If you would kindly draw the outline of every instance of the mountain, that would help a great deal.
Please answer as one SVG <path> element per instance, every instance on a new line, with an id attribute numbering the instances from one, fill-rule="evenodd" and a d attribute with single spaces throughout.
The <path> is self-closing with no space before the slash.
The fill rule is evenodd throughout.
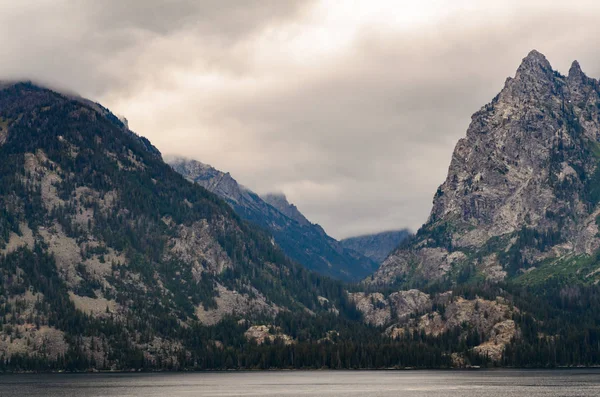
<path id="1" fill-rule="evenodd" d="M 85 99 L 63 95 L 29 83 L 13 83 L 0 88 L 0 302 L 0 370 L 103 369 L 151 368 L 155 369 L 249 367 L 271 365 L 267 359 L 275 345 L 260 347 L 253 341 L 276 335 L 297 341 L 300 349 L 317 348 L 316 340 L 331 337 L 330 330 L 343 334 L 357 311 L 348 302 L 342 284 L 312 273 L 289 261 L 267 234 L 240 219 L 223 200 L 196 184 L 190 183 L 163 161 L 160 152 L 146 139 L 138 136 L 108 110 Z M 293 355 L 303 361 L 302 352 Z"/>
<path id="2" fill-rule="evenodd" d="M 593 363 L 600 359 L 599 336 L 600 286 L 600 83 L 584 74 L 576 60 L 565 77 L 553 69 L 545 56 L 534 50 L 524 58 L 514 78 L 508 78 L 499 94 L 472 116 L 466 135 L 456 145 L 446 179 L 434 195 L 432 211 L 427 221 L 415 235 L 407 239 L 386 258 L 378 270 L 362 284 L 363 290 L 349 293 L 366 323 L 383 327 L 391 338 L 408 338 L 417 331 L 432 335 L 456 332 L 459 338 L 472 346 L 467 353 L 451 353 L 456 366 L 482 355 L 500 365 L 535 366 L 554 366 L 577 362 Z"/>
<path id="3" fill-rule="evenodd" d="M 524 58 L 514 78 L 508 78 L 501 92 L 489 103 L 474 114 L 466 135 L 456 144 L 446 180 L 437 190 L 429 219 L 412 239 L 387 258 L 372 279 L 373 283 L 423 287 L 436 284 L 449 288 L 454 284 L 479 279 L 495 282 L 516 280 L 528 285 L 544 283 L 552 278 L 570 282 L 595 283 L 600 280 L 600 266 L 596 258 L 600 244 L 598 225 L 600 221 L 600 86 L 597 80 L 588 78 L 575 60 L 566 77 L 554 71 L 545 56 L 534 50 Z"/>
<path id="4" fill-rule="evenodd" d="M 272 193 L 261 196 L 261 198 L 267 203 L 289 218 L 297 222 L 303 226 L 307 226 L 311 225 L 311 224 L 298 209 L 295 205 L 289 203 L 286 196 L 281 193 Z"/>
<path id="5" fill-rule="evenodd" d="M 234 201 L 249 214 L 261 215 L 250 204 L 268 206 L 282 225 L 299 224 L 257 196 L 241 188 L 225 174 L 219 186 L 231 196 L 226 201 L 173 170 L 150 142 L 129 130 L 128 126 L 102 106 L 81 98 L 68 96 L 28 83 L 13 83 L 0 86 L 0 349 L 0 371 L 167 370 L 302 368 L 440 368 L 478 366 L 536 367 L 600 365 L 600 303 L 598 229 L 600 172 L 598 82 L 585 76 L 575 62 L 567 77 L 553 71 L 543 55 L 533 51 L 493 101 L 474 115 L 466 137 L 457 144 L 447 179 L 435 195 L 431 217 L 418 233 L 402 242 L 376 273 L 359 284 L 346 284 L 310 271 L 288 258 L 270 235 L 232 210 Z"/>
<path id="6" fill-rule="evenodd" d="M 283 194 L 269 194 L 261 197 L 236 182 L 229 173 L 225 173 L 197 161 L 176 157 L 168 159 L 172 167 L 189 180 L 195 182 L 226 200 L 241 217 L 269 231 L 274 237 L 275 241 L 289 257 L 309 269 L 334 278 L 346 281 L 357 281 L 371 274 L 378 267 L 376 262 L 354 251 L 346 249 L 338 241 L 327 235 L 319 225 L 313 224 L 304 217 L 295 205 L 289 203 Z"/>
<path id="7" fill-rule="evenodd" d="M 387 231 L 375 234 L 365 235 L 343 239 L 340 242 L 345 248 L 353 250 L 362 254 L 378 263 L 380 263 L 411 234 L 406 228 L 401 230 L 391 231 Z"/>
<path id="8" fill-rule="evenodd" d="M 448 310 L 475 319 L 482 318 L 476 307 L 489 307 L 488 301 L 475 305 L 473 298 L 452 306 L 453 295 L 400 290 L 383 301 L 364 293 L 346 291 L 350 286 L 309 271 L 287 258 L 268 233 L 239 217 L 226 202 L 197 183 L 191 183 L 165 163 L 159 151 L 146 139 L 133 133 L 122 121 L 102 106 L 81 98 L 68 96 L 28 83 L 12 83 L 0 88 L 0 264 L 0 371 L 160 370 L 205 369 L 452 367 L 470 364 L 485 365 L 491 360 L 473 350 L 477 338 L 465 343 L 462 338 L 474 333 L 461 322 L 461 333 L 454 333 L 456 322 L 449 322 L 442 334 L 414 332 L 406 339 L 397 328 L 386 330 L 378 319 L 406 319 L 448 305 Z M 232 190 L 231 177 L 223 176 L 221 187 L 238 203 L 268 206 L 282 225 L 299 224 L 246 190 Z M 454 360 L 451 354 L 460 354 L 464 361 Z M 506 304 L 497 309 L 510 314 Z"/>

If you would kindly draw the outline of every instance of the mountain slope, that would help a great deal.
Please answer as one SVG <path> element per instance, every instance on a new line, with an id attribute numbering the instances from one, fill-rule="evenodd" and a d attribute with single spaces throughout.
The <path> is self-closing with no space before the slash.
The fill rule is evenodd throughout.
<path id="1" fill-rule="evenodd" d="M 582 361 L 589 365 L 600 360 L 599 316 L 600 304 L 600 83 L 584 75 L 576 61 L 566 76 L 559 75 L 540 52 L 532 51 L 521 63 L 514 78 L 508 78 L 500 94 L 473 116 L 466 136 L 456 145 L 446 180 L 436 192 L 430 217 L 417 234 L 404 241 L 362 285 L 364 291 L 350 293 L 365 322 L 383 325 L 391 337 L 408 338 L 417 331 L 435 335 L 455 331 L 464 342 L 474 344 L 467 354 L 451 354 L 458 364 L 472 353 L 486 356 L 501 365 L 532 366 L 554 366 Z"/>
<path id="2" fill-rule="evenodd" d="M 258 225 L 273 234 L 275 241 L 290 258 L 312 270 L 328 276 L 347 281 L 357 281 L 372 273 L 376 268 L 376 263 L 370 259 L 350 250 L 345 249 L 339 242 L 327 235 L 319 225 L 310 223 L 299 211 L 295 206 L 288 203 L 286 197 L 280 194 L 261 197 L 238 184 L 229 173 L 224 173 L 197 161 L 180 158 L 173 158 L 168 160 L 174 169 L 191 181 L 195 182 L 225 199 L 242 218 Z"/>
<path id="3" fill-rule="evenodd" d="M 456 145 L 446 180 L 436 192 L 430 217 L 414 238 L 387 258 L 373 278 L 373 283 L 421 286 L 437 284 L 450 286 L 454 283 L 480 279 L 496 282 L 507 279 L 519 279 L 525 282 L 544 282 L 550 277 L 555 276 L 586 283 L 596 282 L 600 276 L 595 256 L 600 246 L 597 220 L 600 197 L 600 87 L 597 81 L 584 76 L 578 63 L 574 62 L 567 76 L 559 75 L 540 52 L 532 51 L 523 61 L 513 78 L 508 79 L 499 95 L 475 114 L 464 138 Z"/>
<path id="4" fill-rule="evenodd" d="M 353 250 L 366 256 L 379 263 L 386 259 L 388 255 L 404 241 L 411 234 L 406 228 L 401 230 L 389 231 L 379 233 L 348 238 L 341 240 L 340 242 L 345 248 Z"/>
<path id="5" fill-rule="evenodd" d="M 288 260 L 268 235 L 238 217 L 226 202 L 199 185 L 188 182 L 163 161 L 159 152 L 145 139 L 133 134 L 119 119 L 101 106 L 26 83 L 15 83 L 0 89 L 1 156 L 0 169 L 0 371 L 176 369 L 215 369 L 449 367 L 454 365 L 450 352 L 472 355 L 471 364 L 487 364 L 485 356 L 469 353 L 473 343 L 464 344 L 459 333 L 430 334 L 415 332 L 412 338 L 391 338 L 382 328 L 365 324 L 344 284 L 316 274 Z M 410 315 L 429 308 L 428 298 L 418 294 L 397 294 L 394 309 Z M 270 206 L 281 217 L 292 221 Z"/>
<path id="6" fill-rule="evenodd" d="M 311 224 L 298 209 L 295 205 L 289 203 L 285 195 L 280 193 L 280 194 L 272 194 L 266 194 L 261 197 L 265 202 L 275 208 L 280 212 L 285 215 L 289 218 L 297 222 L 303 226 L 307 226 Z"/>
<path id="7" fill-rule="evenodd" d="M 597 114 L 595 108 L 567 105 L 581 92 L 594 105 L 597 83 L 580 75 L 576 64 L 568 78 L 552 73 L 556 88 L 544 91 L 547 66 L 539 53 L 531 53 L 515 80 L 520 82 L 491 103 L 506 116 L 475 117 L 464 158 L 456 153 L 455 169 L 462 170 L 435 197 L 445 196 L 427 225 L 386 260 L 386 269 L 361 285 L 349 286 L 308 271 L 288 260 L 268 235 L 240 218 L 225 201 L 175 172 L 147 140 L 138 136 L 110 112 L 96 104 L 21 82 L 0 88 L 0 267 L 0 371 L 31 370 L 344 368 L 442 368 L 473 365 L 532 366 L 600 365 L 600 288 L 596 283 L 598 261 L 594 251 L 598 164 L 595 135 Z M 502 151 L 496 140 L 485 141 L 488 134 L 510 145 L 513 133 L 521 141 L 511 148 L 528 166 L 522 171 L 518 163 L 498 177 L 488 167 Z M 503 201 L 519 215 L 524 207 L 529 211 L 507 233 L 488 237 L 506 216 Z M 546 162 L 544 147 L 553 147 L 546 126 L 560 128 L 556 149 Z M 529 167 L 536 168 L 529 181 L 513 191 L 504 192 Z M 480 206 L 476 192 L 497 198 L 500 204 Z M 465 182 L 477 166 L 486 174 L 477 179 L 483 186 Z M 565 106 L 553 107 L 560 87 L 566 100 Z M 477 136 L 477 123 L 496 127 Z M 438 265 L 439 277 L 423 277 Z M 550 200 L 549 213 L 536 207 Z M 528 261 L 541 255 L 549 255 L 540 263 Z M 238 201 L 254 198 L 239 191 Z M 495 257 L 502 267 L 494 273 Z M 520 195 L 526 190 L 541 197 Z M 547 107 L 539 98 L 551 98 Z M 552 177 L 559 164 L 563 172 Z M 280 217 L 290 219 L 269 205 Z M 483 243 L 477 238 L 480 226 Z"/>
<path id="8" fill-rule="evenodd" d="M 266 234 L 242 221 L 223 200 L 199 186 L 188 182 L 162 160 L 159 152 L 145 139 L 136 135 L 106 109 L 82 99 L 68 97 L 28 83 L 15 83 L 0 90 L 0 227 L 0 367 L 13 368 L 178 368 L 185 366 L 218 367 L 203 359 L 222 355 L 213 351 L 215 345 L 243 346 L 243 333 L 252 321 L 270 321 L 289 312 L 298 318 L 317 315 L 342 322 L 348 307 L 340 284 L 317 276 L 290 262 Z M 222 330 L 205 328 L 224 321 L 230 323 Z M 305 337 L 325 337 L 326 329 L 315 334 L 307 331 Z M 298 325 L 294 333 L 305 329 Z"/>

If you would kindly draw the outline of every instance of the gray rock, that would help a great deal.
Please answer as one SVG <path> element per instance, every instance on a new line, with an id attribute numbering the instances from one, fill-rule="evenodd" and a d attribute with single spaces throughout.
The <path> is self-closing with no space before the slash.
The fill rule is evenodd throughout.
<path id="1" fill-rule="evenodd" d="M 381 293 L 363 293 L 365 292 L 350 293 L 349 298 L 363 315 L 363 320 L 368 324 L 378 326 L 388 325 L 392 322 L 403 321 L 412 314 L 423 313 L 432 309 L 432 301 L 429 295 L 415 289 L 406 291 L 398 291 L 391 294 L 387 297 Z"/>
<path id="2" fill-rule="evenodd" d="M 466 135 L 456 145 L 446 179 L 435 195 L 429 219 L 409 245 L 395 251 L 383 263 L 370 282 L 388 284 L 399 280 L 429 283 L 450 279 L 456 280 L 461 271 L 470 266 L 490 280 L 498 281 L 543 260 L 564 255 L 590 255 L 600 247 L 595 219 L 598 213 L 598 194 L 594 190 L 599 162 L 600 120 L 599 82 L 584 75 L 578 63 L 574 62 L 567 77 L 554 71 L 546 58 L 535 49 L 524 58 L 514 78 L 508 78 L 502 91 L 489 103 L 474 114 Z M 521 261 L 503 262 L 489 255 L 506 251 L 513 245 L 522 257 Z"/>
<path id="3" fill-rule="evenodd" d="M 285 195 L 281 193 L 272 193 L 261 196 L 264 201 L 272 206 L 288 217 L 294 220 L 303 226 L 307 226 L 312 225 L 298 209 L 294 204 L 290 204 L 287 199 Z"/>

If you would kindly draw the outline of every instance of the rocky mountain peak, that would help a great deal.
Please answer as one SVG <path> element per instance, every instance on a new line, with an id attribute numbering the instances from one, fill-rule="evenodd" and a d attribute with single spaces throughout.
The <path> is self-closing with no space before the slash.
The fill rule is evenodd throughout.
<path id="1" fill-rule="evenodd" d="M 523 59 L 515 74 L 514 78 L 507 79 L 505 86 L 499 96 L 500 101 L 509 102 L 517 102 L 521 103 L 526 102 L 544 100 L 551 94 L 554 87 L 554 72 L 551 65 L 544 55 L 534 49 Z"/>
<path id="2" fill-rule="evenodd" d="M 167 161 L 173 168 L 187 179 L 200 185 L 206 189 L 228 200 L 238 203 L 245 201 L 254 201 L 249 196 L 246 189 L 242 186 L 238 184 L 236 180 L 227 172 L 222 172 L 207 164 L 195 160 L 191 160 L 183 157 L 175 156 L 168 156 Z"/>
<path id="3" fill-rule="evenodd" d="M 580 86 L 587 83 L 589 79 L 582 70 L 578 61 L 574 60 L 569 70 L 567 79 L 568 83 L 571 87 L 576 86 Z"/>
<path id="4" fill-rule="evenodd" d="M 534 49 L 532 49 L 525 58 L 523 58 L 522 62 L 518 69 L 517 74 L 522 71 L 527 70 L 540 70 L 544 72 L 548 70 L 552 70 L 551 66 L 545 55 L 538 51 Z"/>
<path id="5" fill-rule="evenodd" d="M 165 156 L 165 159 L 171 166 L 180 168 L 183 170 L 187 171 L 186 176 L 191 176 L 192 175 L 196 178 L 203 178 L 208 179 L 209 176 L 213 176 L 220 172 L 211 166 L 203 163 L 199 161 L 192 161 L 183 157 L 175 156 Z"/>
<path id="6" fill-rule="evenodd" d="M 294 204 L 289 203 L 285 194 L 281 193 L 269 193 L 261 196 L 263 200 L 278 210 L 285 215 L 301 224 L 306 226 L 311 225 L 311 222 L 307 220 Z"/>
<path id="7" fill-rule="evenodd" d="M 577 60 L 574 60 L 569 70 L 568 76 L 570 77 L 574 77 L 584 75 L 584 73 L 583 73 L 579 63 Z"/>
<path id="8" fill-rule="evenodd" d="M 383 279 L 410 273 L 429 281 L 443 279 L 463 266 L 475 266 L 478 274 L 493 279 L 515 276 L 538 263 L 565 255 L 592 255 L 600 246 L 595 218 L 600 212 L 600 195 L 594 186 L 600 183 L 599 141 L 600 121 L 600 91 L 597 81 L 585 77 L 578 63 L 574 63 L 567 78 L 552 70 L 549 61 L 535 49 L 524 58 L 515 75 L 494 100 L 474 114 L 466 136 L 456 144 L 446 181 L 437 190 L 430 217 L 409 248 L 404 247 L 388 258 L 378 272 Z M 496 251 L 507 252 L 512 249 L 513 258 Z"/>

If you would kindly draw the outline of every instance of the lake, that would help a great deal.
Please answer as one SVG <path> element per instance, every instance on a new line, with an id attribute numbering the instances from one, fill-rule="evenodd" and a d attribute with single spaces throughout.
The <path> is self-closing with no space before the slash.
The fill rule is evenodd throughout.
<path id="1" fill-rule="evenodd" d="M 571 370 L 491 370 L 469 371 L 304 371 L 197 373 L 102 374 L 0 375 L 0 396 L 34 396 L 57 397 L 93 396 L 98 397 L 129 396 L 136 397 L 166 396 L 170 397 L 189 396 L 343 396 L 374 396 L 378 397 L 397 396 L 525 396 L 529 397 L 544 396 L 600 396 L 600 370 L 590 369 Z"/>

